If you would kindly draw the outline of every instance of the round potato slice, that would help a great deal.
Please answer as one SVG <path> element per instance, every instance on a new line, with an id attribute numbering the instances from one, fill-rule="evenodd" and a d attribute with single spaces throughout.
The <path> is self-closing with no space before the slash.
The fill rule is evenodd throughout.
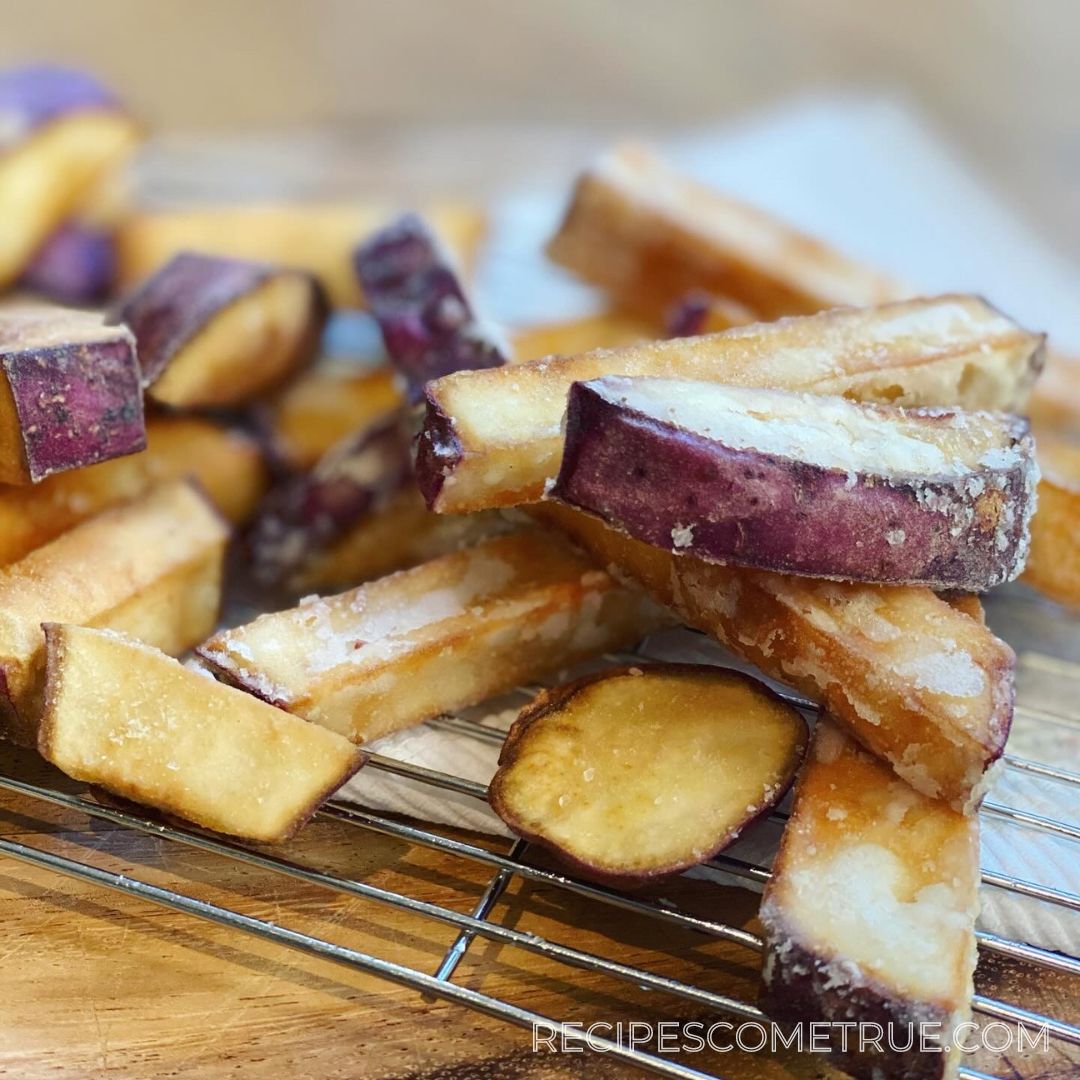
<path id="1" fill-rule="evenodd" d="M 510 732 L 488 795 L 493 808 L 513 832 L 552 850 L 589 877 L 617 885 L 642 883 L 701 863 L 733 842 L 745 826 L 775 805 L 788 788 L 804 755 L 808 733 L 802 716 L 761 683 L 742 673 L 705 665 L 662 664 L 614 669 L 543 693 L 522 711 Z"/>

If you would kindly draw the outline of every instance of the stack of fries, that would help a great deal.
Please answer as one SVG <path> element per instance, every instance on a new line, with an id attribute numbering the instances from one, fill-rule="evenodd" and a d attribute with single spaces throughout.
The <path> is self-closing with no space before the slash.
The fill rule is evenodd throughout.
<path id="1" fill-rule="evenodd" d="M 611 309 L 575 322 L 516 328 L 504 338 L 474 311 L 461 275 L 484 231 L 482 211 L 449 204 L 394 221 L 379 207 L 287 206 L 143 211 L 106 196 L 139 137 L 126 109 L 91 78 L 34 68 L 0 76 L 0 104 L 21 118 L 20 137 L 0 155 L 0 283 L 30 289 L 0 309 L 0 715 L 6 737 L 37 750 L 71 776 L 217 831 L 266 842 L 286 839 L 364 763 L 360 745 L 620 648 L 673 621 L 694 627 L 822 706 L 816 730 L 757 681 L 716 668 L 667 664 L 621 669 L 557 688 L 527 707 L 512 730 L 490 800 L 507 824 L 593 877 L 620 886 L 656 879 L 709 859 L 775 805 L 798 774 L 794 808 L 763 904 L 765 1005 L 777 1019 L 939 1023 L 943 1043 L 970 1011 L 978 866 L 977 808 L 1004 748 L 1012 716 L 1014 653 L 985 626 L 977 594 L 1019 576 L 1061 603 L 1080 604 L 1080 452 L 1068 361 L 1053 359 L 1054 378 L 1069 389 L 1039 403 L 1041 481 L 1024 409 L 1044 362 L 1044 341 L 977 296 L 908 297 L 894 282 L 755 210 L 691 183 L 639 148 L 619 148 L 581 175 L 549 256 L 607 294 Z M 330 310 L 364 304 L 380 328 L 388 360 L 379 368 L 320 360 L 318 343 Z M 847 1053 L 839 1063 L 857 1077 L 951 1076 L 958 1058 L 912 1051 Z M 232 530 L 245 554 L 231 573 L 257 579 L 266 612 L 244 626 L 218 629 Z"/>

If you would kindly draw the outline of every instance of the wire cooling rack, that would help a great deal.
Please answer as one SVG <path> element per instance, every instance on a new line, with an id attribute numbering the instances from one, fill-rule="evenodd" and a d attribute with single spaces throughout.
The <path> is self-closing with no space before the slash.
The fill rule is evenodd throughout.
<path id="1" fill-rule="evenodd" d="M 492 874 L 472 912 L 467 913 L 296 862 L 277 854 L 140 814 L 135 808 L 121 808 L 8 775 L 0 776 L 1 789 L 122 827 L 434 921 L 458 932 L 433 974 L 109 870 L 0 836 L 0 854 L 294 949 L 530 1029 L 540 1024 L 569 1046 L 586 1041 L 581 1028 L 454 982 L 455 971 L 476 938 L 542 955 L 549 960 L 663 994 L 743 1021 L 764 1021 L 766 1015 L 746 1001 L 491 921 L 492 910 L 515 877 L 681 928 L 760 953 L 762 938 L 742 928 L 696 915 L 669 902 L 622 893 L 529 862 L 529 844 L 518 839 L 504 854 L 446 835 L 437 827 L 421 826 L 336 801 L 325 804 L 318 815 L 350 827 L 489 867 Z M 1049 1038 L 1080 1046 L 1080 1026 L 979 994 L 972 1003 L 976 1015 L 1047 1031 Z M 1080 958 L 982 932 L 978 934 L 979 953 L 996 953 L 1033 967 L 1080 977 Z M 374 753 L 365 767 L 444 791 L 486 801 L 485 785 Z M 674 1059 L 590 1034 L 587 1046 L 659 1075 L 694 1080 L 715 1076 Z M 1018 830 L 1048 833 L 1071 842 L 1080 841 L 1080 825 L 988 800 L 980 811 L 985 817 L 1003 819 Z M 1040 903 L 1080 912 L 1080 895 L 999 873 L 983 873 L 983 888 L 1005 890 Z M 1080 788 L 1080 774 L 1010 754 L 1005 767 L 1063 787 L 1074 799 Z M 770 877 L 767 867 L 720 854 L 709 865 L 758 887 Z M 503 733 L 462 716 L 446 716 L 431 723 L 475 739 L 498 741 Z M 1069 715 L 1022 704 L 1017 707 L 1018 718 L 1033 724 L 1074 724 Z M 1028 663 L 1056 665 L 1080 680 L 1080 663 L 1030 652 Z M 788 700 L 811 715 L 817 712 L 812 704 L 789 693 Z M 964 1080 L 988 1080 L 988 1074 L 962 1066 Z M 525 698 L 537 688 L 523 687 L 518 692 Z"/>

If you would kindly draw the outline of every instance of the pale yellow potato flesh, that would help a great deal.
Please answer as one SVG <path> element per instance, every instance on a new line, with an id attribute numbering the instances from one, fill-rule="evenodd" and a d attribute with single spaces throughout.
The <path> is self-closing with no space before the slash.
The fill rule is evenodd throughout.
<path id="1" fill-rule="evenodd" d="M 322 802 L 361 767 L 361 754 L 346 740 L 189 668 L 154 648 L 113 632 L 50 623 L 46 628 L 48 658 L 44 716 L 39 734 L 39 749 L 46 758 L 73 778 L 98 785 L 117 795 L 185 819 L 213 830 L 264 843 L 292 837 Z"/>
<path id="2" fill-rule="evenodd" d="M 139 211 L 126 218 L 117 235 L 119 270 L 122 285 L 129 287 L 140 282 L 181 251 L 193 251 L 305 269 L 319 278 L 335 307 L 361 307 L 364 300 L 351 262 L 352 251 L 365 238 L 397 215 L 393 207 L 368 204 L 292 204 L 199 207 Z M 465 268 L 471 267 L 486 229 L 486 216 L 473 206 L 443 202 L 422 208 L 422 214 Z"/>
<path id="3" fill-rule="evenodd" d="M 10 564 L 101 510 L 136 497 L 156 483 L 187 477 L 195 478 L 220 511 L 236 525 L 250 517 L 267 486 L 267 473 L 259 447 L 250 437 L 197 417 L 155 417 L 147 422 L 147 450 L 80 469 L 55 474 L 35 485 L 0 486 L 0 565 Z"/>
<path id="4" fill-rule="evenodd" d="M 760 911 L 766 935 L 765 983 L 784 1019 L 823 1020 L 851 1019 L 867 1007 L 863 994 L 891 1006 L 895 1023 L 938 1022 L 945 1046 L 955 1025 L 969 1018 L 976 950 L 974 927 L 980 878 L 978 816 L 962 814 L 913 790 L 824 719 L 819 722 Z M 960 1054 L 943 1055 L 926 1055 L 927 1077 L 938 1067 L 951 1076 Z M 898 1061 L 873 1055 L 860 1063 L 866 1068 L 875 1062 L 885 1077 Z"/>
<path id="5" fill-rule="evenodd" d="M 429 438 L 435 410 L 456 441 L 455 460 L 448 465 L 433 509 L 457 513 L 539 500 L 546 482 L 557 473 L 562 451 L 561 424 L 570 384 L 607 375 L 662 376 L 745 386 L 793 390 L 905 406 L 946 406 L 1011 411 L 1022 403 L 1038 371 L 1043 341 L 974 296 L 948 296 L 856 310 L 839 310 L 732 329 L 725 332 L 534 361 L 501 368 L 453 373 L 428 385 L 429 415 L 423 438 Z"/>
<path id="6" fill-rule="evenodd" d="M 465 515 L 441 515 L 428 511 L 418 491 L 410 486 L 393 497 L 387 504 L 359 522 L 341 538 L 327 548 L 309 552 L 287 579 L 287 587 L 296 594 L 357 585 L 469 546 L 514 527 L 497 511 Z"/>
<path id="7" fill-rule="evenodd" d="M 758 682 L 724 669 L 685 665 L 649 665 L 615 671 L 547 692 L 525 708 L 512 729 L 489 791 L 490 804 L 514 833 L 546 846 L 592 877 L 630 882 L 671 874 L 698 864 L 729 845 L 751 821 L 779 800 L 793 777 L 805 749 L 807 730 L 801 715 Z"/>
<path id="8" fill-rule="evenodd" d="M 114 172 L 131 156 L 139 140 L 139 131 L 131 119 L 116 111 L 86 110 L 51 121 L 12 150 L 0 156 L 0 206 L 5 226 L 0 231 L 0 289 L 15 281 L 47 238 L 97 194 L 109 173 Z"/>
<path id="9" fill-rule="evenodd" d="M 1031 524 L 1031 546 L 1022 580 L 1060 603 L 1076 606 L 1080 604 L 1080 446 L 1049 436 L 1037 435 L 1037 456 L 1043 473 L 1038 488 L 1037 510 Z"/>
<path id="10" fill-rule="evenodd" d="M 279 385 L 311 349 L 312 320 L 314 296 L 311 280 L 303 275 L 283 273 L 272 275 L 261 285 L 215 314 L 169 361 L 162 373 L 147 389 L 148 396 L 165 405 L 187 408 L 215 406 L 224 407 L 241 404 Z"/>
<path id="11" fill-rule="evenodd" d="M 280 393 L 270 407 L 269 420 L 276 453 L 290 468 L 301 470 L 312 468 L 325 453 L 348 435 L 384 420 L 404 402 L 401 389 L 393 370 L 387 365 L 368 370 L 346 362 L 328 363 L 302 375 Z"/>
<path id="12" fill-rule="evenodd" d="M 447 711 L 475 703 L 593 655 L 631 644 L 664 619 L 652 603 L 634 589 L 622 586 L 552 533 L 528 529 L 459 551 L 329 598 L 307 597 L 297 608 L 261 616 L 249 624 L 217 634 L 196 651 L 226 679 L 277 705 L 362 743 L 419 723 Z"/>
<path id="13" fill-rule="evenodd" d="M 224 553 L 230 530 L 206 498 L 187 481 L 174 481 L 158 486 L 131 502 L 108 509 L 78 525 L 0 571 L 0 675 L 4 692 L 0 697 L 0 721 L 9 737 L 24 745 L 34 745 L 40 712 L 44 657 L 43 622 L 62 622 L 123 631 L 171 654 L 181 654 L 203 639 L 215 624 L 220 608 Z"/>
<path id="14" fill-rule="evenodd" d="M 917 790 L 961 808 L 974 808 L 985 793 L 990 768 L 1002 754 L 1011 722 L 1015 655 L 983 625 L 923 587 L 867 585 L 822 581 L 711 563 L 688 556 L 678 556 L 622 535 L 591 516 L 551 502 L 533 509 L 540 520 L 557 525 L 612 572 L 625 573 L 692 626 L 712 636 L 771 677 L 792 686 L 823 705 L 844 728 Z"/>

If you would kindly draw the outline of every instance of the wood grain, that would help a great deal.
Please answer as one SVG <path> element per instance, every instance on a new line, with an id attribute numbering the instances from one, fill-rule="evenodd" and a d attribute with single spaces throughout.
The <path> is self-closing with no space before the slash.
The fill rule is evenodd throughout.
<path id="1" fill-rule="evenodd" d="M 0 1074 L 35 1080 L 39 1077 L 156 1077 L 335 1078 L 397 1077 L 478 1080 L 489 1077 L 632 1076 L 638 1071 L 592 1055 L 533 1055 L 529 1033 L 451 1005 L 426 1002 L 415 993 L 322 960 L 5 858 L 0 861 L 0 922 L 5 928 L 5 990 L 0 1029 Z M 0 835 L 173 889 L 431 973 L 455 934 L 441 924 L 57 809 L 23 796 L 0 796 Z M 751 1001 L 756 993 L 757 956 L 744 948 L 657 923 L 565 892 L 515 880 L 492 916 L 497 922 Z M 699 1008 L 606 977 L 570 969 L 517 948 L 475 941 L 456 980 L 548 1015 L 577 1020 L 708 1019 Z M 325 818 L 314 823 L 283 853 L 286 857 L 463 912 L 471 910 L 489 876 L 484 866 L 415 847 Z M 1077 1020 L 1077 984 L 996 960 L 979 968 L 980 991 Z M 828 1075 L 820 1057 L 703 1053 L 683 1060 L 736 1080 L 774 1080 Z M 752 928 L 757 899 L 746 891 L 683 878 L 654 891 L 688 911 Z M 1044 1078 L 1074 1076 L 1080 1057 L 1055 1045 L 1052 1052 L 1010 1061 L 1013 1076 Z M 75 786 L 30 754 L 6 748 L 0 756 L 3 773 L 75 791 Z M 1005 1076 L 1004 1062 L 985 1055 L 976 1064 Z"/>

